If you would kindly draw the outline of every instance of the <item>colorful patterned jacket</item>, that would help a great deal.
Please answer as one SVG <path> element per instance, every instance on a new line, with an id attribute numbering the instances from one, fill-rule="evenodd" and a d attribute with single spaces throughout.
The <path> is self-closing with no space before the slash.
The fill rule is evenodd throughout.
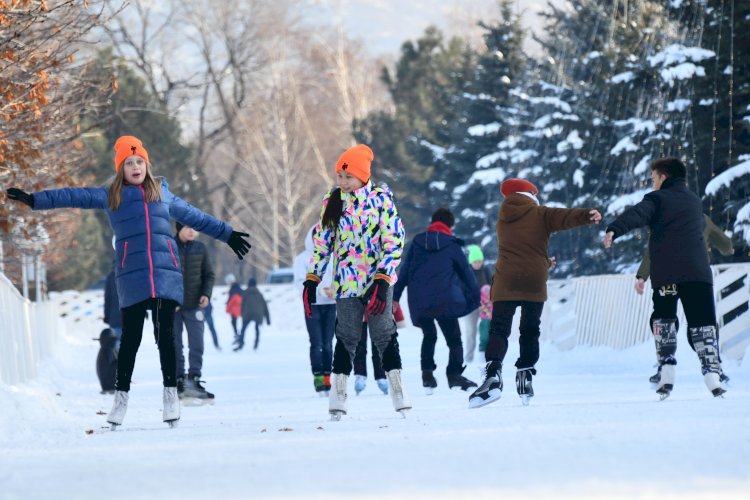
<path id="1" fill-rule="evenodd" d="M 320 221 L 316 224 L 313 235 L 314 249 L 308 268 L 308 278 L 320 281 L 331 259 L 334 271 L 333 284 L 337 298 L 362 297 L 375 278 L 382 278 L 392 284 L 396 282 L 396 270 L 401 258 L 404 241 L 404 229 L 393 201 L 391 192 L 385 184 L 374 186 L 369 181 L 365 186 L 351 193 L 341 193 L 343 204 L 343 210 L 337 229 L 324 228 Z M 321 220 L 326 207 L 333 190 L 324 196 Z"/>

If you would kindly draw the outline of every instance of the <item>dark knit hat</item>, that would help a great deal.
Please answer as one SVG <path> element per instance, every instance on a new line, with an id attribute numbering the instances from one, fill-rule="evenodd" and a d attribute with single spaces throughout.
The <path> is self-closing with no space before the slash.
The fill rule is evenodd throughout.
<path id="1" fill-rule="evenodd" d="M 184 224 L 183 224 L 178 221 L 175 222 L 176 234 L 180 234 L 179 233 L 184 226 L 185 228 Z"/>
<path id="2" fill-rule="evenodd" d="M 536 195 L 539 191 L 535 185 L 527 180 L 516 178 L 511 178 L 504 181 L 501 185 L 501 192 L 506 197 L 513 193 L 524 192 L 530 193 Z"/>

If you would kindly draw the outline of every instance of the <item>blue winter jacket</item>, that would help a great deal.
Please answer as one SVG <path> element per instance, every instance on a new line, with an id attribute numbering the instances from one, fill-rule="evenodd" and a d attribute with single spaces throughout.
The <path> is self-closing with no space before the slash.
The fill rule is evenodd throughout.
<path id="1" fill-rule="evenodd" d="M 185 225 L 226 242 L 233 230 L 231 226 L 201 211 L 170 192 L 166 180 L 156 179 L 162 181 L 160 200 L 155 202 L 146 202 L 144 189 L 140 186 L 124 185 L 120 207 L 114 212 L 108 206 L 108 187 L 64 188 L 34 193 L 34 210 L 62 208 L 105 209 L 116 238 L 115 248 L 116 260 L 115 265 L 117 289 L 121 309 L 151 298 L 171 299 L 182 305 L 183 299 L 183 280 L 176 242 L 172 234 L 171 219 L 175 219 Z"/>
<path id="2" fill-rule="evenodd" d="M 408 305 L 412 321 L 416 326 L 422 319 L 447 319 L 463 317 L 480 306 L 480 293 L 475 276 L 462 250 L 463 242 L 455 237 L 438 231 L 428 231 L 415 236 L 401 265 L 397 270 L 398 278 L 394 291 L 394 300 L 399 300 L 405 287 L 409 286 Z"/>

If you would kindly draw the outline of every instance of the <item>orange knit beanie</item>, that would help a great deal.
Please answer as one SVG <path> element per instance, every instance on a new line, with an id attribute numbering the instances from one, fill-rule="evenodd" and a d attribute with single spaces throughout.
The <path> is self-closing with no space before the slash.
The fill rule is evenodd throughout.
<path id="1" fill-rule="evenodd" d="M 336 173 L 342 170 L 354 176 L 364 183 L 368 182 L 370 178 L 370 165 L 374 157 L 374 153 L 367 145 L 359 144 L 348 149 L 341 155 L 336 164 Z"/>
<path id="2" fill-rule="evenodd" d="M 130 156 L 136 155 L 141 157 L 145 160 L 147 164 L 150 164 L 148 154 L 141 141 L 137 138 L 133 136 L 121 136 L 116 141 L 114 147 L 116 152 L 115 157 L 115 168 L 118 172 L 126 158 Z"/>

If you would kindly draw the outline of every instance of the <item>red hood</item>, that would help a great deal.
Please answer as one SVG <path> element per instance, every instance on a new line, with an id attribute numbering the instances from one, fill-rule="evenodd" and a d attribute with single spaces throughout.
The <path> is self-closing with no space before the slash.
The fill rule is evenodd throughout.
<path id="1" fill-rule="evenodd" d="M 445 224 L 441 222 L 433 222 L 427 229 L 428 232 L 439 232 L 451 236 L 453 235 L 451 229 Z"/>

